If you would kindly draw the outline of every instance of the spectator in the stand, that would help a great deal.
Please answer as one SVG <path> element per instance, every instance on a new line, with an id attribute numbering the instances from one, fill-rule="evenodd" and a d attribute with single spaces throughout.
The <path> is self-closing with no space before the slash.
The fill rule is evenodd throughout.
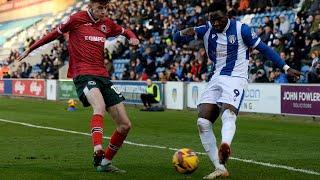
<path id="1" fill-rule="evenodd" d="M 147 81 L 146 94 L 141 94 L 141 99 L 143 103 L 144 107 L 143 111 L 144 110 L 147 110 L 151 108 L 151 104 L 158 103 L 160 102 L 160 90 L 159 86 L 151 81 L 151 79 L 147 79 Z"/>
<path id="2" fill-rule="evenodd" d="M 188 72 L 187 75 L 184 80 L 186 82 L 192 82 L 193 81 L 193 77 L 192 73 Z"/>
<path id="3" fill-rule="evenodd" d="M 11 78 L 10 74 L 7 72 L 3 72 L 3 78 Z"/>
<path id="4" fill-rule="evenodd" d="M 265 69 L 260 69 L 258 70 L 257 71 L 255 77 L 255 78 L 254 82 L 257 83 L 264 83 L 269 82 L 269 81 L 264 70 Z"/>
<path id="5" fill-rule="evenodd" d="M 29 78 L 32 71 L 32 67 L 29 62 L 28 64 L 27 62 L 27 64 L 23 70 L 22 74 L 21 72 L 21 77 L 24 78 Z"/>
<path id="6" fill-rule="evenodd" d="M 307 11 L 312 13 L 313 12 L 318 9 L 319 9 L 319 4 L 320 2 L 317 0 L 305 0 L 302 6 L 301 10 L 305 12 Z"/>
<path id="7" fill-rule="evenodd" d="M 264 29 L 261 25 L 259 28 L 258 26 L 257 33 L 256 31 L 257 36 L 261 37 L 264 33 Z"/>
<path id="8" fill-rule="evenodd" d="M 156 56 L 158 52 L 158 46 L 155 42 L 155 40 L 152 36 L 149 40 L 149 42 L 148 46 L 150 49 L 151 50 L 150 55 L 152 56 Z"/>
<path id="9" fill-rule="evenodd" d="M 247 10 L 249 6 L 249 1 L 251 0 L 240 0 L 239 6 L 238 10 L 241 11 L 246 11 Z"/>
<path id="10" fill-rule="evenodd" d="M 311 54 L 312 61 L 310 69 L 311 72 L 314 71 L 314 70 L 318 63 L 319 65 L 320 62 L 320 58 L 319 60 L 320 52 L 320 51 L 313 51 Z"/>
<path id="11" fill-rule="evenodd" d="M 21 78 L 21 77 L 18 71 L 14 71 L 16 72 L 13 72 L 11 78 Z"/>
<path id="12" fill-rule="evenodd" d="M 155 62 L 155 57 L 151 54 L 152 52 L 150 47 L 149 47 L 147 48 L 146 49 L 146 53 L 145 51 L 144 58 L 146 59 L 147 63 L 145 70 L 146 74 L 150 77 L 154 74 L 156 69 Z"/>
<path id="13" fill-rule="evenodd" d="M 256 74 L 259 69 L 264 69 L 264 68 L 263 64 L 260 59 L 256 59 L 255 62 L 255 63 L 251 69 L 250 72 L 252 74 Z"/>
<path id="14" fill-rule="evenodd" d="M 139 76 L 140 76 L 144 69 L 143 64 L 142 64 L 140 59 L 138 58 L 137 57 L 136 62 L 135 73 Z"/>
<path id="15" fill-rule="evenodd" d="M 318 37 L 314 37 L 316 38 L 312 40 L 310 52 L 319 51 L 320 51 L 320 36 L 316 36 Z"/>
<path id="16" fill-rule="evenodd" d="M 298 53 L 297 55 L 296 53 L 292 51 L 291 53 L 290 51 L 290 55 L 288 59 L 287 60 L 287 64 L 291 67 L 293 67 L 297 69 L 301 69 L 301 61 L 298 57 Z"/>
<path id="17" fill-rule="evenodd" d="M 168 80 L 167 76 L 164 70 L 163 72 L 159 72 L 158 76 L 158 80 L 163 83 L 167 82 Z"/>
<path id="18" fill-rule="evenodd" d="M 116 41 L 116 47 L 117 47 L 113 53 L 113 58 L 117 59 L 115 58 L 121 58 L 121 56 L 124 52 L 125 51 L 125 47 L 120 41 Z"/>
<path id="19" fill-rule="evenodd" d="M 280 19 L 281 18 L 278 17 L 274 18 L 273 29 L 274 34 L 278 37 L 280 36 Z"/>
<path id="20" fill-rule="evenodd" d="M 68 61 L 69 53 L 66 45 L 64 44 L 61 45 L 62 47 L 61 51 L 62 49 L 60 56 L 63 63 L 66 63 L 64 62 Z"/>
<path id="21" fill-rule="evenodd" d="M 284 47 L 283 44 L 283 42 L 279 39 L 278 38 L 274 39 L 274 43 L 273 41 L 274 46 L 274 50 L 278 53 L 282 52 Z"/>
<path id="22" fill-rule="evenodd" d="M 319 14 L 315 15 L 315 16 L 310 29 L 310 34 L 317 33 L 315 32 L 319 31 L 320 23 L 320 14 Z"/>
<path id="23" fill-rule="evenodd" d="M 185 64 L 181 62 L 181 63 L 176 62 L 175 64 L 176 68 L 176 74 L 179 80 L 183 81 L 185 77 L 187 72 L 186 73 Z"/>
<path id="24" fill-rule="evenodd" d="M 289 21 L 286 16 L 282 14 L 281 16 L 280 14 L 280 25 L 279 29 L 282 35 L 287 35 L 285 34 L 289 33 L 290 29 L 290 25 Z"/>
<path id="25" fill-rule="evenodd" d="M 277 68 L 276 68 L 274 76 L 274 83 L 288 83 L 288 82 L 286 74 L 281 71 L 281 69 Z"/>
<path id="26" fill-rule="evenodd" d="M 11 70 L 10 72 L 10 67 L 9 67 L 7 62 L 5 62 L 2 67 L 1 69 L 3 76 L 3 78 L 10 78 L 10 74 Z"/>
<path id="27" fill-rule="evenodd" d="M 137 80 L 135 71 L 133 70 L 132 70 L 129 72 L 129 76 L 128 80 Z"/>
<path id="28" fill-rule="evenodd" d="M 320 63 L 316 63 L 315 67 L 313 71 L 309 72 L 308 77 L 308 82 L 311 83 L 320 83 Z"/>
<path id="29" fill-rule="evenodd" d="M 302 34 L 303 32 L 303 26 L 301 22 L 301 18 L 299 17 L 297 17 L 294 24 L 294 28 L 293 31 L 299 33 L 297 34 Z"/>
<path id="30" fill-rule="evenodd" d="M 265 16 L 264 19 L 265 26 L 269 26 L 272 30 L 274 28 L 274 24 L 272 20 L 271 20 L 269 16 Z"/>
<path id="31" fill-rule="evenodd" d="M 274 37 L 274 35 L 270 27 L 271 26 L 265 26 L 264 29 L 264 33 L 260 36 L 261 40 L 262 41 L 269 46 L 272 46 L 273 41 Z"/>

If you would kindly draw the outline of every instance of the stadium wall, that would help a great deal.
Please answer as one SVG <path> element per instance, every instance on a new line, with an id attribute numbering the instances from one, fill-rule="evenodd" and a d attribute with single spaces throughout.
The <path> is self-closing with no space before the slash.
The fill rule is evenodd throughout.
<path id="1" fill-rule="evenodd" d="M 69 6 L 74 3 L 74 0 L 13 0 L 15 1 L 10 1 L 4 4 L 0 5 L 0 22 L 3 22 L 13 20 L 21 19 L 31 17 L 48 14 L 56 13 L 60 11 L 64 10 Z"/>
<path id="2" fill-rule="evenodd" d="M 257 84 L 253 83 L 248 85 L 247 89 L 245 91 L 245 96 L 240 110 L 243 112 L 263 113 L 276 114 L 286 114 L 306 116 L 320 117 L 320 85 L 302 84 Z M 72 80 L 49 80 L 27 79 L 4 79 L 0 81 L 0 95 L 13 96 L 20 96 L 40 98 L 51 100 L 61 100 L 73 98 L 78 98 Z M 162 99 L 160 104 L 169 109 L 175 109 L 180 110 L 188 108 L 194 109 L 198 103 L 202 91 L 205 87 L 207 83 L 200 83 L 168 82 L 164 84 L 159 82 L 155 82 L 160 86 Z M 145 92 L 146 83 L 139 81 L 113 81 L 116 88 L 122 92 L 126 99 L 126 103 L 131 104 L 142 104 L 140 98 L 140 94 Z"/>

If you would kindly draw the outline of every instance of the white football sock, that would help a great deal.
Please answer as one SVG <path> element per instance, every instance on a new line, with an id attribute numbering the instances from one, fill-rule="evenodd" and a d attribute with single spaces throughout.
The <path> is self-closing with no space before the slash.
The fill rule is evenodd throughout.
<path id="1" fill-rule="evenodd" d="M 222 142 L 220 143 L 228 143 L 226 144 L 231 145 L 232 140 L 234 136 L 236 129 L 236 123 L 235 125 L 236 119 L 237 117 L 235 113 L 228 109 L 226 109 L 223 113 L 221 117 L 222 121 L 222 127 L 221 131 L 222 137 Z"/>
<path id="2" fill-rule="evenodd" d="M 199 129 L 199 133 L 202 144 L 205 150 L 213 164 L 214 164 L 215 168 L 223 170 L 225 170 L 225 167 L 221 164 L 219 163 L 218 150 L 216 143 L 216 139 L 213 133 L 212 124 L 209 120 L 202 118 L 198 118 L 197 123 Z"/>
<path id="3" fill-rule="evenodd" d="M 99 151 L 97 150 L 102 150 L 103 148 L 101 147 L 103 146 L 99 144 L 99 145 L 94 146 L 94 152 Z"/>

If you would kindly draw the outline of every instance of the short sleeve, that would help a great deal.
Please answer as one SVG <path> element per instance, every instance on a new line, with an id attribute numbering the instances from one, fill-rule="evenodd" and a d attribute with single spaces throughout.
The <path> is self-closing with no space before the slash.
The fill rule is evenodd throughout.
<path id="1" fill-rule="evenodd" d="M 241 35 L 243 39 L 245 45 L 250 48 L 254 48 L 259 44 L 261 40 L 254 31 L 254 30 L 247 25 L 246 24 L 242 24 L 241 29 Z"/>
<path id="2" fill-rule="evenodd" d="M 72 16 L 67 17 L 58 27 L 57 29 L 60 34 L 66 33 L 73 30 L 76 26 L 75 27 L 76 23 L 76 17 L 74 15 L 70 15 Z"/>
<path id="3" fill-rule="evenodd" d="M 202 39 L 203 39 L 204 36 L 207 31 L 208 31 L 209 27 L 208 25 L 204 25 L 196 27 L 194 29 L 196 33 L 197 38 Z"/>

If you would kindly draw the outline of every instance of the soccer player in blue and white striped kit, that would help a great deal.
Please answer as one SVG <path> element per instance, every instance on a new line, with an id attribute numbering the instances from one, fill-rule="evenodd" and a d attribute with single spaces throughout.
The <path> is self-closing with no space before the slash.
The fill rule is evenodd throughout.
<path id="1" fill-rule="evenodd" d="M 271 60 L 278 67 L 283 69 L 289 75 L 299 78 L 301 74 L 300 72 L 291 68 L 281 59 L 279 55 L 264 43 L 260 39 L 249 26 L 238 21 L 227 18 L 226 0 L 216 0 L 209 6 L 209 21 L 204 25 L 197 27 L 184 29 L 174 34 L 174 41 L 181 44 L 186 43 L 195 38 L 202 39 L 209 59 L 214 62 L 214 73 L 209 82 L 206 88 L 201 96 L 198 108 L 199 113 L 197 122 L 200 138 L 204 148 L 210 159 L 215 167 L 214 171 L 203 178 L 205 179 L 214 179 L 218 177 L 226 177 L 230 175 L 225 166 L 231 152 L 230 146 L 236 129 L 236 120 L 240 106 L 244 96 L 244 89 L 247 87 L 249 55 L 249 48 L 255 48 L 266 57 Z M 212 125 L 219 116 L 221 112 L 222 126 L 221 132 L 222 140 L 219 149 L 217 147 L 215 135 L 213 134 Z"/>

